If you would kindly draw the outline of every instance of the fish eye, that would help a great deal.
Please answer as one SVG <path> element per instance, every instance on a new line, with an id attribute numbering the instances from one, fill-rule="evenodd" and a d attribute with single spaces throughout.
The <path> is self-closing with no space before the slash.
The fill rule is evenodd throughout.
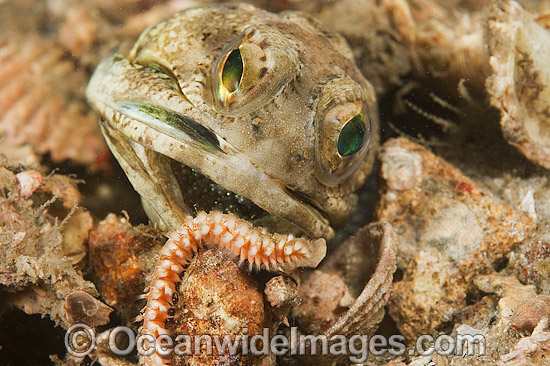
<path id="1" fill-rule="evenodd" d="M 237 115 L 257 109 L 276 96 L 284 86 L 294 79 L 299 69 L 299 57 L 295 46 L 279 31 L 266 25 L 255 25 L 247 28 L 240 34 L 225 45 L 212 65 L 211 82 L 213 101 L 218 111 L 226 115 Z"/>
<path id="2" fill-rule="evenodd" d="M 340 133 L 338 139 L 337 145 L 337 149 L 338 153 L 342 156 L 351 156 L 355 154 L 360 151 L 365 141 L 364 140 L 366 129 L 362 114 L 361 113 L 356 115 L 349 121 L 345 124 Z"/>
<path id="3" fill-rule="evenodd" d="M 345 101 L 332 106 L 326 111 L 322 112 L 316 123 L 317 134 L 316 132 L 315 157 L 315 170 L 317 178 L 326 185 L 334 186 L 340 183 L 358 169 L 367 154 L 371 136 L 371 122 L 367 108 L 362 101 L 351 102 Z"/>
<path id="4" fill-rule="evenodd" d="M 237 90 L 241 82 L 243 74 L 243 69 L 244 67 L 242 58 L 241 53 L 239 49 L 235 49 L 230 52 L 225 59 L 221 72 L 221 80 L 219 93 L 220 97 L 223 95 L 231 94 Z"/>

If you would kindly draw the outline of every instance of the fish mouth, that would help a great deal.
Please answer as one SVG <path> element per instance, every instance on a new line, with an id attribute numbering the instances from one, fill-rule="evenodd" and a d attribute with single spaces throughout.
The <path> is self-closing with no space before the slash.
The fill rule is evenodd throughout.
<path id="1" fill-rule="evenodd" d="M 233 192 L 216 183 L 198 171 L 176 161 L 171 158 L 171 166 L 177 181 L 179 183 L 183 198 L 189 207 L 196 213 L 202 211 L 217 211 L 234 214 L 241 218 L 251 222 L 256 226 L 261 226 L 273 232 L 286 233 L 290 233 L 296 235 L 301 235 L 305 234 L 304 230 L 297 225 L 287 220 L 283 217 L 271 213 L 260 207 L 250 199 L 242 195 Z M 305 195 L 291 190 L 287 188 L 288 195 L 292 195 L 296 198 L 301 200 L 303 204 L 310 205 L 315 209 L 319 211 L 321 215 L 325 216 L 325 212 L 310 204 L 311 200 Z"/>
<path id="2" fill-rule="evenodd" d="M 92 103 L 103 114 L 111 117 L 104 121 L 102 128 L 110 146 L 135 188 L 161 221 L 167 223 L 164 217 L 168 210 L 182 210 L 185 215 L 192 215 L 201 210 L 208 211 L 217 210 L 227 213 L 233 213 L 273 232 L 300 234 L 313 238 L 332 238 L 334 234 L 328 216 L 309 196 L 285 186 L 277 179 L 267 175 L 252 164 L 247 157 L 213 132 L 197 122 L 167 109 L 149 104 L 125 101 L 115 102 L 100 101 L 96 98 Z M 155 187 L 143 188 L 143 180 L 136 185 L 131 176 L 147 174 L 151 176 L 152 172 L 142 167 L 143 163 L 129 160 L 133 153 L 123 152 L 116 153 L 121 138 L 136 142 L 147 150 L 170 160 L 171 170 L 181 192 L 183 209 L 173 204 L 158 205 L 157 198 L 148 199 Z M 154 176 L 149 180 L 155 184 L 162 184 L 162 177 Z M 170 224 L 164 225 L 169 229 L 174 229 L 175 224 L 173 219 Z M 142 170 L 129 175 L 128 169 Z M 118 139 L 113 139 L 113 135 L 117 135 Z M 166 148 L 177 146 L 180 148 Z"/>

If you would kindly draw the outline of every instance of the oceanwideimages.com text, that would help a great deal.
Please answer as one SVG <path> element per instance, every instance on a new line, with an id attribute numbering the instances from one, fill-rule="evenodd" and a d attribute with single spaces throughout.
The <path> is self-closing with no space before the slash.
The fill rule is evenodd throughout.
<path id="1" fill-rule="evenodd" d="M 458 355 L 463 357 L 485 355 L 486 350 L 485 337 L 481 334 L 470 335 L 458 334 L 453 336 L 442 334 L 437 336 L 425 335 L 419 336 L 413 347 L 407 347 L 404 336 L 398 335 L 386 337 L 380 335 L 355 335 L 348 337 L 341 335 L 328 336 L 324 335 L 305 335 L 300 333 L 296 327 L 292 327 L 287 334 L 271 334 L 270 329 L 264 328 L 262 334 L 248 334 L 246 327 L 239 335 L 162 335 L 156 338 L 148 334 L 136 336 L 131 328 L 121 326 L 113 329 L 109 335 L 109 348 L 112 353 L 119 356 L 125 356 L 137 352 L 145 358 L 155 353 L 168 358 L 174 355 L 185 356 L 205 354 L 210 355 L 216 354 L 264 356 L 271 354 L 278 356 L 347 356 L 351 363 L 364 363 L 369 355 L 380 356 L 389 355 L 393 357 L 401 356 L 407 353 L 411 356 L 429 356 L 436 353 L 442 356 Z M 91 353 L 95 346 L 95 335 L 90 327 L 84 324 L 74 324 L 66 333 L 65 342 L 68 352 L 77 357 L 83 357 Z M 122 337 L 126 337 L 124 342 L 120 342 Z M 123 349 L 119 344 L 126 344 Z"/>

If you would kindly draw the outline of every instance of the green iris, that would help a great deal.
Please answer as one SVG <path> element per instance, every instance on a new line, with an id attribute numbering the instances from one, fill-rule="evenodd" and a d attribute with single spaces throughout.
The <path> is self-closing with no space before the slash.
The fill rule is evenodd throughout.
<path id="1" fill-rule="evenodd" d="M 240 49 L 235 49 L 230 53 L 225 61 L 222 72 L 222 84 L 229 93 L 234 92 L 239 86 L 241 79 L 243 71 L 243 64 Z"/>
<path id="2" fill-rule="evenodd" d="M 348 156 L 352 155 L 356 153 L 360 150 L 363 145 L 364 137 L 366 130 L 366 128 L 361 114 L 358 114 L 349 121 L 342 129 L 339 136 L 337 145 L 338 153 L 342 156 Z"/>

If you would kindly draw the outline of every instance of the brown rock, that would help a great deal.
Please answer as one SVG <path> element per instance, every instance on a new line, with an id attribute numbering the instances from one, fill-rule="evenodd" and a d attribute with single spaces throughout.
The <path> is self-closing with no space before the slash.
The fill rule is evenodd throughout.
<path id="1" fill-rule="evenodd" d="M 155 263 L 155 255 L 162 244 L 153 229 L 134 227 L 125 218 L 120 218 L 113 214 L 110 214 L 89 233 L 89 265 L 101 295 L 108 305 L 115 307 L 123 312 L 128 311 L 127 317 L 134 317 L 142 304 L 137 302 L 138 296 L 142 294 L 146 286 L 146 277 L 151 273 Z"/>
<path id="2" fill-rule="evenodd" d="M 550 293 L 550 243 L 546 240 L 539 240 L 539 238 L 533 238 L 520 247 L 511 257 L 511 261 L 514 265 L 515 273 L 522 282 L 533 284 L 543 293 Z"/>
<path id="3" fill-rule="evenodd" d="M 173 334 L 190 335 L 194 341 L 195 335 L 203 335 L 220 336 L 229 335 L 233 340 L 236 335 L 248 335 L 249 339 L 254 335 L 262 333 L 264 328 L 272 328 L 265 311 L 263 295 L 258 285 L 245 270 L 241 268 L 225 255 L 222 251 L 211 249 L 197 254 L 187 269 L 177 292 L 177 300 L 174 305 L 174 322 L 166 324 Z M 207 354 L 207 348 L 203 343 L 200 353 L 186 356 L 174 356 L 174 365 L 259 365 L 265 358 L 243 355 L 241 348 L 234 356 L 228 352 L 219 355 L 215 347 L 212 355 Z"/>
<path id="4" fill-rule="evenodd" d="M 275 276 L 269 280 L 266 284 L 264 291 L 266 298 L 272 307 L 279 308 L 283 308 L 294 304 L 296 298 L 298 294 L 296 282 L 287 276 Z"/>
<path id="5" fill-rule="evenodd" d="M 495 201 L 474 182 L 448 163 L 429 152 L 423 147 L 403 138 L 388 140 L 383 147 L 380 156 L 384 181 L 377 211 L 378 219 L 390 222 L 399 236 L 400 248 L 398 255 L 398 267 L 403 270 L 403 280 L 394 284 L 394 295 L 390 301 L 389 311 L 406 339 L 415 339 L 419 334 L 433 333 L 452 318 L 454 313 L 466 305 L 466 298 L 472 288 L 471 279 L 478 275 L 491 273 L 513 246 L 529 237 L 537 226 L 526 213 L 516 211 Z"/>

